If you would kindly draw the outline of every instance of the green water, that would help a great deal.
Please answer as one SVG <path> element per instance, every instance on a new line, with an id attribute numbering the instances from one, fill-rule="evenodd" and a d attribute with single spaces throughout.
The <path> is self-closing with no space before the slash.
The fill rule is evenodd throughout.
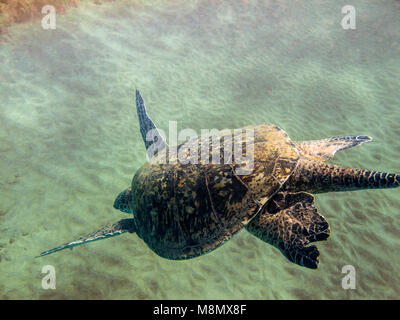
<path id="1" fill-rule="evenodd" d="M 321 194 L 316 196 L 316 206 L 331 225 L 331 237 L 318 245 L 321 253 L 319 270 L 309 270 L 289 262 L 278 250 L 244 231 L 210 254 L 187 261 L 171 261 L 158 257 L 135 235 L 128 234 L 36 259 L 38 253 L 128 216 L 111 208 L 116 195 L 129 185 L 134 172 L 146 161 L 134 104 L 134 88 L 140 88 L 150 115 L 156 124 L 168 133 L 168 120 L 178 121 L 178 129 L 235 128 L 254 123 L 273 123 L 284 129 L 293 140 L 316 139 L 340 135 L 371 135 L 374 141 L 357 148 L 338 153 L 333 162 L 348 166 L 400 173 L 400 105 L 400 6 L 398 1 L 351 1 L 356 10 L 356 30 L 343 30 L 341 9 L 348 1 L 176 1 L 121 1 L 100 5 L 86 5 L 57 17 L 57 30 L 43 30 L 39 22 L 11 28 L 12 40 L 0 43 L 0 299 L 353 299 L 398 299 L 400 295 L 400 205 L 399 190 L 378 190 Z M 356 290 L 344 290 L 341 285 L 343 265 L 354 265 L 356 272 Z M 56 290 L 44 290 L 41 285 L 43 265 L 53 265 L 56 270 Z"/>

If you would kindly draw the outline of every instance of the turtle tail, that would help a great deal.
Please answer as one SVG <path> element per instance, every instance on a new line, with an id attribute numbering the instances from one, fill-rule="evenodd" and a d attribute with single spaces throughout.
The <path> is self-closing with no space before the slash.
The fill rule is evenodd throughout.
<path id="1" fill-rule="evenodd" d="M 136 232 L 136 228 L 135 223 L 133 218 L 129 218 L 127 219 L 123 219 L 115 223 L 107 225 L 100 229 L 96 231 L 81 237 L 77 239 L 41 253 L 37 256 L 35 258 L 43 256 L 59 251 L 69 248 L 71 249 L 75 246 L 81 245 L 90 242 L 107 238 L 119 235 L 128 232 L 132 233 Z"/>
<path id="2" fill-rule="evenodd" d="M 319 161 L 302 161 L 290 179 L 288 186 L 289 189 L 306 191 L 314 193 L 341 191 L 361 190 L 366 189 L 391 188 L 395 188 L 400 186 L 400 175 L 396 174 L 376 171 L 350 168 L 326 163 Z"/>

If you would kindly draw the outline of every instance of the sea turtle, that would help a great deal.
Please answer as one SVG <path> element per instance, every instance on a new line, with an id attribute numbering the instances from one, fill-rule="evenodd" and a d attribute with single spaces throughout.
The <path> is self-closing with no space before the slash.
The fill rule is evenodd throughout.
<path id="1" fill-rule="evenodd" d="M 299 265 L 314 269 L 318 267 L 319 250 L 309 243 L 327 239 L 330 233 L 329 225 L 314 206 L 314 197 L 311 193 L 379 188 L 398 187 L 400 183 L 400 175 L 348 168 L 326 163 L 339 150 L 350 148 L 372 140 L 369 136 L 345 136 L 309 141 L 293 142 L 284 131 L 275 125 L 265 124 L 249 126 L 235 134 L 228 130 L 208 137 L 195 137 L 175 148 L 169 147 L 147 113 L 140 93 L 136 89 L 136 103 L 141 132 L 147 151 L 153 151 L 153 157 L 137 171 L 133 178 L 131 186 L 119 194 L 114 203 L 114 208 L 134 216 L 106 226 L 97 231 L 39 254 L 43 256 L 67 248 L 129 232 L 138 234 L 158 256 L 170 259 L 181 260 L 200 256 L 217 248 L 243 228 L 262 240 L 277 247 L 289 260 Z M 232 144 L 241 143 L 243 154 L 252 149 L 253 155 L 253 167 L 247 174 L 237 174 L 246 162 L 239 162 L 236 155 L 232 158 Z M 153 161 L 164 155 L 168 153 L 170 157 L 167 163 Z M 203 152 L 191 153 L 189 146 L 198 146 Z M 206 157 L 202 156 L 204 150 L 209 152 Z M 215 140 L 220 143 L 213 148 Z"/>

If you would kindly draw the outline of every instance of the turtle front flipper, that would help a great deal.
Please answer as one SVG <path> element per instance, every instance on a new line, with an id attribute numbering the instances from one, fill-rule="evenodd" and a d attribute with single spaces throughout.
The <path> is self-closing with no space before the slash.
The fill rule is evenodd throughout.
<path id="1" fill-rule="evenodd" d="M 115 236 L 122 234 L 126 232 L 130 232 L 131 233 L 136 232 L 136 228 L 133 217 L 127 219 L 123 219 L 115 223 L 107 225 L 100 229 L 96 231 L 81 237 L 76 240 L 66 243 L 62 245 L 49 250 L 43 252 L 36 257 L 36 258 L 69 248 L 71 249 L 75 246 L 81 245 L 90 242 L 107 238 Z"/>
<path id="2" fill-rule="evenodd" d="M 141 134 L 148 154 L 150 158 L 166 148 L 167 144 L 160 132 L 155 125 L 151 119 L 148 115 L 142 98 L 139 90 L 136 90 L 136 100 L 137 112 L 139 120 Z"/>
<path id="3" fill-rule="evenodd" d="M 357 146 L 365 142 L 372 141 L 372 138 L 368 136 L 341 136 L 339 137 L 334 137 L 318 140 L 295 142 L 296 146 L 304 157 L 315 160 L 327 160 L 333 158 L 337 151 Z"/>
<path id="4" fill-rule="evenodd" d="M 314 205 L 314 197 L 310 194 L 303 192 L 294 193 L 284 192 L 279 192 L 268 202 L 266 206 L 246 227 L 248 231 L 262 240 L 277 247 L 290 261 L 305 267 L 314 269 L 318 267 L 318 263 L 319 251 L 315 245 L 307 246 L 310 242 L 325 240 L 329 237 L 330 233 L 329 223 L 320 215 Z"/>

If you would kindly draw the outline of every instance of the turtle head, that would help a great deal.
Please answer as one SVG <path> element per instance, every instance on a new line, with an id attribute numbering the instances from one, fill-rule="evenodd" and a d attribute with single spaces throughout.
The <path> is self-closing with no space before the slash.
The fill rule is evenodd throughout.
<path id="1" fill-rule="evenodd" d="M 133 213 L 132 204 L 132 193 L 131 186 L 120 193 L 119 194 L 115 200 L 114 203 L 113 207 L 125 213 Z"/>

